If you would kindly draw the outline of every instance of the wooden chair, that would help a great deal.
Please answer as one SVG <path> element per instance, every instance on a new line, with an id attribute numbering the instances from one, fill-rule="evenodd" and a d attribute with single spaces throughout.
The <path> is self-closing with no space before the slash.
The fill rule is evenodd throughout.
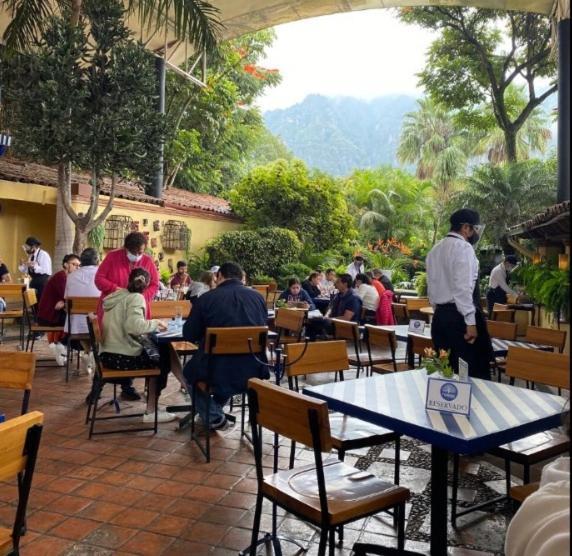
<path id="1" fill-rule="evenodd" d="M 258 486 L 250 552 L 251 556 L 255 555 L 264 498 L 321 529 L 318 556 L 324 556 L 329 539 L 330 555 L 334 551 L 335 531 L 345 524 L 394 507 L 398 523 L 398 549 L 404 549 L 404 518 L 405 504 L 410 496 L 409 490 L 382 480 L 369 473 L 358 470 L 337 459 L 322 460 L 322 452 L 329 452 L 333 447 L 330 429 L 330 419 L 326 403 L 257 379 L 250 379 L 248 390 L 251 426 L 253 435 L 257 482 Z M 263 476 L 263 428 L 313 449 L 314 462 L 287 470 L 279 471 Z"/>
<path id="2" fill-rule="evenodd" d="M 538 482 L 534 482 L 526 484 L 514 486 L 510 488 L 509 495 L 510 499 L 520 504 L 531 494 L 537 490 L 538 490 L 540 483 Z"/>
<path id="3" fill-rule="evenodd" d="M 532 326 L 528 326 L 524 340 L 525 341 L 538 344 L 551 346 L 557 349 L 559 353 L 563 352 L 566 343 L 567 331 L 563 330 L 550 329 Z"/>
<path id="4" fill-rule="evenodd" d="M 415 369 L 415 356 L 418 356 L 418 364 L 421 365 L 421 361 L 425 354 L 425 349 L 430 348 L 434 348 L 432 338 L 427 336 L 410 333 L 408 333 L 407 340 L 407 353 L 406 358 L 410 369 Z"/>
<path id="5" fill-rule="evenodd" d="M 555 387 L 570 389 L 570 357 L 566 355 L 531 349 L 511 346 L 508 351 L 506 366 L 506 373 L 513 385 L 516 378 L 534 383 L 539 383 Z M 530 484 L 530 466 L 570 451 L 570 439 L 558 429 L 552 429 L 498 447 L 488 451 L 492 455 L 503 458 L 505 462 L 506 495 L 509 495 L 511 487 L 511 461 L 523 465 L 523 484 Z M 451 520 L 454 526 L 458 516 L 473 510 L 474 508 L 457 512 L 456 503 L 459 469 L 459 454 L 454 454 L 452 506 Z"/>
<path id="6" fill-rule="evenodd" d="M 409 370 L 410 366 L 405 362 L 397 363 L 396 358 L 397 342 L 394 330 L 389 330 L 376 326 L 366 325 L 364 336 L 370 357 L 370 368 L 372 372 L 381 373 L 393 372 Z M 386 360 L 373 363 L 372 348 L 375 348 L 390 355 Z"/>
<path id="7" fill-rule="evenodd" d="M 36 355 L 32 353 L 20 352 L 0 352 L 0 389 L 10 389 L 23 390 L 24 392 L 21 410 L 21 414 L 27 413 L 32 386 L 36 365 Z"/>
<path id="8" fill-rule="evenodd" d="M 359 378 L 360 371 L 363 369 L 367 374 L 370 362 L 369 354 L 366 350 L 362 350 L 362 346 L 360 338 L 360 333 L 359 324 L 355 322 L 338 319 L 331 319 L 331 323 L 333 327 L 333 338 L 336 340 L 345 340 L 347 347 L 349 362 L 350 366 L 356 367 L 356 378 Z M 371 360 L 376 363 L 383 359 L 379 357 Z M 340 378 L 343 379 L 343 374 L 340 374 Z"/>
<path id="9" fill-rule="evenodd" d="M 18 490 L 18 499 L 13 526 L 11 529 L 0 527 L 0 555 L 18 555 L 20 540 L 26 529 L 26 517 L 27 507 L 43 426 L 43 413 L 35 411 L 24 415 L 20 416 L 0 424 L 0 483 L 17 476 Z"/>
<path id="10" fill-rule="evenodd" d="M 169 300 L 164 301 L 152 301 L 150 305 L 150 313 L 152 319 L 168 319 L 175 318 L 179 313 L 185 321 L 189 316 L 192 308 L 191 302 L 187 300 L 176 301 Z"/>
<path id="11" fill-rule="evenodd" d="M 270 284 L 256 284 L 258 285 L 253 285 L 251 286 L 254 290 L 259 292 L 263 297 L 266 303 L 268 301 L 268 297 L 270 288 Z"/>
<path id="12" fill-rule="evenodd" d="M 35 289 L 28 289 L 23 291 L 24 319 L 27 330 L 25 351 L 29 350 L 33 352 L 36 336 L 37 333 L 53 332 L 64 332 L 64 326 L 55 326 L 41 325 L 37 324 L 37 317 L 38 303 Z"/>
<path id="13" fill-rule="evenodd" d="M 286 363 L 286 373 L 290 389 L 299 392 L 298 376 L 307 375 L 321 373 L 339 372 L 348 368 L 349 364 L 345 341 L 326 341 L 308 343 L 290 344 L 285 347 Z M 390 442 L 395 442 L 395 484 L 399 484 L 400 452 L 400 435 L 392 431 L 340 413 L 330 413 L 330 428 L 333 448 L 337 450 L 339 459 L 343 461 L 347 450 L 373 446 Z M 290 468 L 294 467 L 295 442 L 292 442 L 290 458 Z M 296 362 L 291 365 L 289 361 Z"/>
<path id="14" fill-rule="evenodd" d="M 90 313 L 88 317 L 88 324 L 91 349 L 94 356 L 96 365 L 95 370 L 93 396 L 90 395 L 86 417 L 86 424 L 90 423 L 89 432 L 89 439 L 95 435 L 130 432 L 153 431 L 156 435 L 158 426 L 157 416 L 159 391 L 157 387 L 154 410 L 155 418 L 153 427 L 144 427 L 95 431 L 95 422 L 107 420 L 138 417 L 142 417 L 145 413 L 140 413 L 124 415 L 117 415 L 102 417 L 97 417 L 98 403 L 103 387 L 107 384 L 116 384 L 118 380 L 127 379 L 143 378 L 147 381 L 152 379 L 158 381 L 161 372 L 159 368 L 128 370 L 107 369 L 103 366 L 99 357 L 99 347 L 102 341 L 102 334 L 96 314 Z"/>
<path id="15" fill-rule="evenodd" d="M 517 339 L 517 330 L 518 326 L 516 323 L 491 320 L 489 319 L 486 321 L 487 325 L 487 329 L 491 338 L 495 338 L 513 341 Z M 502 356 L 497 356 L 491 363 L 491 368 L 497 371 L 498 375 L 498 382 L 501 382 L 501 375 L 505 368 L 506 364 L 506 357 Z"/>
<path id="16" fill-rule="evenodd" d="M 70 316 L 79 315 L 85 318 L 91 313 L 95 313 L 97 310 L 99 299 L 98 297 L 81 297 L 70 297 L 66 299 L 67 325 L 66 329 L 67 337 L 67 347 L 66 370 L 65 381 L 69 382 L 69 375 L 70 363 L 73 356 L 73 350 L 77 351 L 77 367 L 79 370 L 79 355 L 81 350 L 74 348 L 74 343 L 80 342 L 85 350 L 89 344 L 90 338 L 90 334 L 80 333 L 72 333 L 71 324 L 72 320 Z"/>
<path id="17" fill-rule="evenodd" d="M 231 356 L 250 355 L 265 360 L 268 326 L 250 326 L 248 327 L 225 327 L 207 328 L 205 336 L 205 349 L 207 356 L 207 379 L 193 384 L 192 393 L 191 426 L 191 437 L 205 456 L 206 462 L 210 463 L 210 423 L 208 419 L 210 408 L 211 394 L 213 390 L 213 376 L 215 360 L 220 356 Z M 195 425 L 196 405 L 196 394 L 197 388 L 208 394 L 206 407 L 207 421 L 204 425 L 206 433 L 204 447 L 201 442 Z M 244 434 L 245 404 L 243 403 L 241 408 L 242 420 L 241 434 Z M 236 420 L 233 415 L 225 415 L 232 421 Z"/>
<path id="18" fill-rule="evenodd" d="M 509 322 L 515 322 L 515 313 L 516 313 L 514 309 L 509 309 L 506 305 L 500 304 L 495 303 L 493 307 L 492 316 L 492 320 L 496 321 Z"/>
<path id="19" fill-rule="evenodd" d="M 23 318 L 24 314 L 23 294 L 26 290 L 26 286 L 21 284 L 0 284 L 0 297 L 4 298 L 7 302 L 14 301 L 20 305 L 18 308 L 10 309 L 0 313 L 0 344 L 4 339 L 5 320 L 10 319 L 20 319 L 20 325 L 19 336 L 21 349 L 24 350 L 24 322 Z"/>
<path id="20" fill-rule="evenodd" d="M 395 320 L 397 324 L 408 324 L 409 320 L 409 315 L 407 309 L 407 305 L 399 303 L 392 303 L 392 309 Z"/>
<path id="21" fill-rule="evenodd" d="M 420 309 L 430 306 L 430 303 L 428 297 L 410 298 L 405 298 L 408 317 L 426 321 L 428 323 L 428 315 L 420 312 Z"/>
<path id="22" fill-rule="evenodd" d="M 284 308 L 276 309 L 274 323 L 275 329 L 278 334 L 276 341 L 276 345 L 300 342 L 306 325 L 307 317 L 307 311 L 296 309 Z"/>

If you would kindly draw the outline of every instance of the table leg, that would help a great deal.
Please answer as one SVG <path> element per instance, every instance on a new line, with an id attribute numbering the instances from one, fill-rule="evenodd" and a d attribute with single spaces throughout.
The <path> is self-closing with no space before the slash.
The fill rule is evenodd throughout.
<path id="1" fill-rule="evenodd" d="M 430 544 L 431 556 L 445 556 L 447 553 L 447 481 L 448 451 L 433 445 L 432 444 L 431 459 L 431 536 Z"/>

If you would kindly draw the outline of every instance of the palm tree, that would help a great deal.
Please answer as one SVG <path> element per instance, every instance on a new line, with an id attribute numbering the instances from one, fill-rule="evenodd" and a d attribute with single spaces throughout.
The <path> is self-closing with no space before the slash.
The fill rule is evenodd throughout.
<path id="1" fill-rule="evenodd" d="M 429 97 L 418 101 L 419 109 L 415 112 L 406 114 L 402 128 L 397 154 L 398 160 L 402 163 L 416 163 L 416 176 L 421 180 L 429 179 L 433 182 L 438 209 L 435 213 L 433 243 L 443 215 L 443 211 L 455 190 L 456 183 L 464 174 L 467 164 L 469 151 L 467 134 L 459 129 L 454 120 L 453 115 L 442 106 L 434 102 Z"/>
<path id="2" fill-rule="evenodd" d="M 535 152 L 545 154 L 551 134 L 547 115 L 537 106 L 531 113 L 516 134 L 516 157 L 518 161 L 528 160 L 531 154 Z M 479 155 L 486 155 L 490 163 L 497 164 L 508 162 L 508 151 L 505 134 L 496 124 L 490 103 L 476 109 L 482 113 L 480 120 L 488 123 L 486 131 L 476 132 L 476 144 L 472 154 Z M 510 84 L 505 94 L 505 101 L 510 118 L 516 118 L 528 103 L 523 88 Z"/>
<path id="3" fill-rule="evenodd" d="M 216 45 L 222 26 L 218 19 L 219 9 L 204 0 L 129 0 L 125 16 L 137 15 L 142 28 L 147 28 L 150 32 L 164 30 L 172 24 L 177 38 L 191 42 L 198 51 L 204 50 L 209 51 Z M 83 0 L 1 0 L 3 8 L 12 12 L 12 19 L 5 31 L 3 39 L 8 52 L 16 50 L 24 51 L 32 48 L 46 29 L 51 17 L 57 13 L 65 14 L 69 19 L 70 26 L 78 26 L 82 14 Z M 56 260 L 61 260 L 62 255 L 70 252 L 75 235 L 71 209 L 71 198 L 64 199 L 64 190 L 60 187 L 58 191 L 56 206 L 55 252 Z M 60 168 L 60 172 L 70 172 L 71 168 Z"/>

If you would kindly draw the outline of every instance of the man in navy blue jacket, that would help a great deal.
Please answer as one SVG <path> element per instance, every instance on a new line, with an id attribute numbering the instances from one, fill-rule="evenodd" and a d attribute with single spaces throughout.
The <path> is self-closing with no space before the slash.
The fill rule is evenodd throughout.
<path id="1" fill-rule="evenodd" d="M 184 339 L 199 344 L 199 349 L 184 368 L 184 376 L 191 388 L 196 382 L 207 379 L 207 368 L 208 356 L 205 352 L 204 340 L 207 328 L 216 327 L 266 326 L 268 314 L 266 304 L 260 293 L 243 285 L 241 281 L 243 273 L 242 269 L 238 264 L 227 262 L 220 267 L 217 274 L 217 287 L 199 297 L 193 305 L 191 313 L 183 328 Z M 223 407 L 231 396 L 246 391 L 248 379 L 254 377 L 269 378 L 268 369 L 258 363 L 250 354 L 242 355 L 217 356 L 214 362 L 211 386 L 213 391 L 210 407 L 210 429 L 218 429 L 224 427 L 226 423 Z M 205 423 L 208 395 L 200 389 L 196 389 L 196 409 Z"/>

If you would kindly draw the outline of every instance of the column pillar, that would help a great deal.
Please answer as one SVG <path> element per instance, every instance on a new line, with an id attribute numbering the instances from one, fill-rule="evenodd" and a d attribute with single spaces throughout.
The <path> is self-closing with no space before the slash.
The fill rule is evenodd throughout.
<path id="1" fill-rule="evenodd" d="M 165 90 L 166 72 L 165 61 L 163 57 L 155 57 L 155 64 L 157 84 L 157 94 L 158 96 L 157 109 L 160 114 L 165 114 Z M 162 196 L 164 173 L 164 160 L 163 156 L 164 148 L 164 144 L 162 140 L 157 146 L 159 153 L 159 157 L 156 172 L 151 178 L 150 195 L 157 198 L 161 198 Z"/>
<path id="2" fill-rule="evenodd" d="M 558 22 L 558 126 L 557 145 L 558 167 L 558 192 L 557 199 L 559 203 L 570 199 L 570 150 L 571 146 L 570 139 L 570 65 L 571 61 L 570 52 L 570 18 L 563 19 Z"/>

